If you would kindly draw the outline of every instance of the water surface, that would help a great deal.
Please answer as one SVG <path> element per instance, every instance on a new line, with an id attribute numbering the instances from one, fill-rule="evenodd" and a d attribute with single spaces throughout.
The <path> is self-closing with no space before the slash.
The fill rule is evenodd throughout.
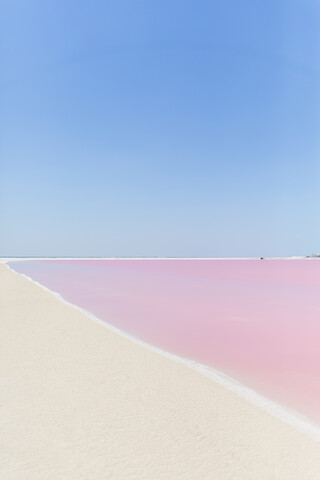
<path id="1" fill-rule="evenodd" d="M 181 356 L 207 365 L 225 373 L 274 400 L 300 411 L 320 423 L 320 260 L 294 260 L 41 260 L 9 262 L 11 267 L 58 293 L 67 300 L 91 312 L 101 319 L 151 344 Z"/>

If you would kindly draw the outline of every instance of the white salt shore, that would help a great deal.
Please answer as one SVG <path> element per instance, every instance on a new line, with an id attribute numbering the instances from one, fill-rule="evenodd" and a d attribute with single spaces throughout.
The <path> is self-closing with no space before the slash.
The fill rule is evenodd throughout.
<path id="1" fill-rule="evenodd" d="M 6 480 L 75 479 L 169 479 L 255 479 L 308 480 L 320 478 L 320 443 L 289 425 L 274 417 L 223 386 L 184 365 L 145 348 L 93 321 L 90 317 L 24 277 L 9 270 L 4 264 L 0 264 L 1 360 L 0 366 L 1 388 L 1 414 L 0 447 L 1 452 L 0 477 Z"/>

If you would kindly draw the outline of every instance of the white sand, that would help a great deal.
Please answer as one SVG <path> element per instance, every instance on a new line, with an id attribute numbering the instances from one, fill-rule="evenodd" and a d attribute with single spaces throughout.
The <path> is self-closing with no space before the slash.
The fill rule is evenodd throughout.
<path id="1" fill-rule="evenodd" d="M 251 480 L 297 480 L 320 479 L 320 444 L 246 401 L 222 386 L 188 368 L 142 347 L 110 331 L 50 293 L 0 264 L 0 327 L 1 351 L 0 374 L 1 381 L 0 480 L 97 480 L 106 479 L 169 480 L 174 479 Z"/>

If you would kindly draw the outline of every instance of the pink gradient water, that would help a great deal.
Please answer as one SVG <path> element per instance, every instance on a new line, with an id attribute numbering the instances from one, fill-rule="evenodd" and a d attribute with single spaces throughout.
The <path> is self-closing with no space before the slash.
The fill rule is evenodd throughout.
<path id="1" fill-rule="evenodd" d="M 28 276 L 61 295 L 65 299 L 91 312 L 101 319 L 157 347 L 217 369 L 270 398 L 305 414 L 320 424 L 320 261 L 314 260 L 45 260 L 13 262 L 9 264 L 13 269 Z"/>

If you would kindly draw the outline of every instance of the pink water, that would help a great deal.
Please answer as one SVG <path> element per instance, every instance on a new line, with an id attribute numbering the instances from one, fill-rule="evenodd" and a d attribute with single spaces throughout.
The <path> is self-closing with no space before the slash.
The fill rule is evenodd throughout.
<path id="1" fill-rule="evenodd" d="M 11 267 L 59 293 L 67 300 L 91 312 L 101 319 L 147 342 L 165 350 L 212 367 L 225 373 L 272 399 L 299 411 L 320 423 L 320 261 L 316 260 L 45 260 L 10 262 Z"/>

